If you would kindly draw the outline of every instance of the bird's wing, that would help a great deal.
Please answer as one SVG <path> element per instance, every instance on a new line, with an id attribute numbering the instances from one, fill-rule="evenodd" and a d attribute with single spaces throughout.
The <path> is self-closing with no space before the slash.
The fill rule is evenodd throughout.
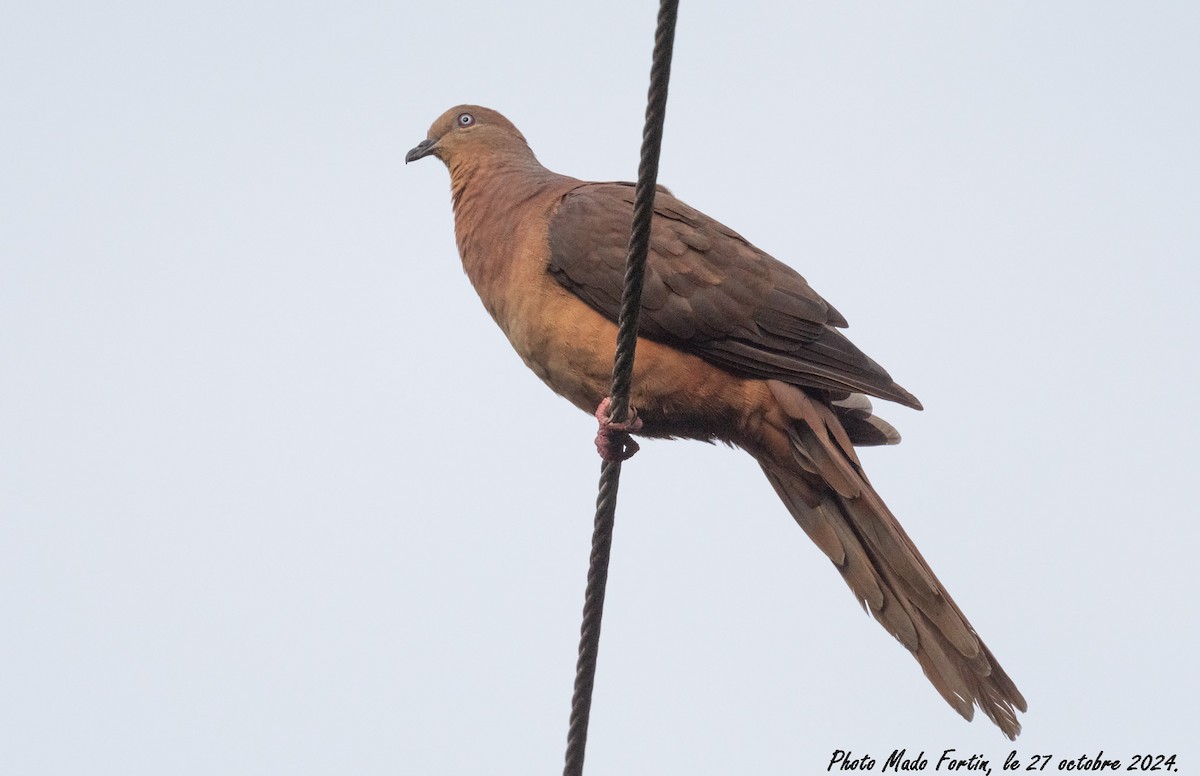
<path id="1" fill-rule="evenodd" d="M 657 194 L 642 304 L 640 334 L 695 354 L 735 374 L 758 379 L 769 379 L 841 393 L 861 392 L 920 409 L 920 402 L 836 329 L 847 325 L 845 319 L 810 287 L 800 274 L 755 247 L 734 231 L 661 191 Z M 550 273 L 562 285 L 612 321 L 618 318 L 634 199 L 633 186 L 621 183 L 595 183 L 577 187 L 566 195 L 549 223 Z"/>

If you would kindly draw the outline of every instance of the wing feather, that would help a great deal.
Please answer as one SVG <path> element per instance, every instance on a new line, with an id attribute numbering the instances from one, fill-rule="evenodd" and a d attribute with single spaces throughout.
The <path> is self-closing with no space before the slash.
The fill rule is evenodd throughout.
<path id="1" fill-rule="evenodd" d="M 845 393 L 864 393 L 919 408 L 920 403 L 836 329 L 846 326 L 846 320 L 808 285 L 800 274 L 750 244 L 742 236 L 660 190 L 657 197 L 642 305 L 641 334 L 695 354 L 738 375 Z M 575 188 L 564 197 L 549 223 L 549 271 L 559 283 L 613 321 L 617 320 L 624 279 L 624 265 L 633 207 L 633 186 L 621 183 L 595 183 Z"/>

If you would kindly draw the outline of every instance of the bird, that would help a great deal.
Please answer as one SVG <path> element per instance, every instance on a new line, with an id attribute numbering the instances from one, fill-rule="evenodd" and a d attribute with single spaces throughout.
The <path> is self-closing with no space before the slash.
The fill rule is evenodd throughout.
<path id="1" fill-rule="evenodd" d="M 662 186 L 656 192 L 628 417 L 608 419 L 610 383 L 634 201 L 633 183 L 589 182 L 553 172 L 542 165 L 517 127 L 496 110 L 464 103 L 444 112 L 405 157 L 406 164 L 431 156 L 441 160 L 449 171 L 456 243 L 466 275 L 521 359 L 548 387 L 600 421 L 596 447 L 605 460 L 622 460 L 637 450 L 629 435 L 722 442 L 753 455 L 791 516 L 833 564 L 863 608 L 912 654 L 942 699 L 969 721 L 978 707 L 1011 740 L 1018 735 L 1026 701 L 869 482 L 855 447 L 899 443 L 897 430 L 874 414 L 869 396 L 921 410 L 921 403 L 842 333 L 848 321 L 795 270 L 761 250 L 733 230 L 679 200 Z"/>

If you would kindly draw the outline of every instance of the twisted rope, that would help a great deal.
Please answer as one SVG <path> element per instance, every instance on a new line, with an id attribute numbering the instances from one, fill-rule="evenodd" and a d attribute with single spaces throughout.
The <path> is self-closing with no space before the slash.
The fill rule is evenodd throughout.
<path id="1" fill-rule="evenodd" d="M 610 419 L 623 422 L 629 413 L 630 395 L 644 275 L 649 245 L 678 5 L 678 0 L 661 0 L 657 24 L 632 226 L 629 244 L 611 390 Z M 563 776 L 582 776 L 597 658 L 620 474 L 622 462 L 604 461 L 601 469 L 574 688 Z"/>

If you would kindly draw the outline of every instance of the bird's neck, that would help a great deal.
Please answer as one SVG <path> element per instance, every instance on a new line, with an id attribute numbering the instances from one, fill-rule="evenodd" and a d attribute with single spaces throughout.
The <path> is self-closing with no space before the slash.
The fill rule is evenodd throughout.
<path id="1" fill-rule="evenodd" d="M 485 300 L 490 297 L 485 287 L 505 282 L 509 266 L 519 258 L 522 250 L 517 229 L 518 224 L 526 223 L 528 218 L 546 218 L 548 214 L 535 211 L 547 209 L 547 202 L 558 200 L 544 196 L 547 192 L 559 189 L 565 191 L 578 184 L 576 180 L 547 170 L 530 154 L 497 154 L 483 158 L 477 157 L 465 160 L 455 160 L 449 165 L 458 248 L 467 274 Z"/>
<path id="2" fill-rule="evenodd" d="M 481 158 L 477 157 L 461 160 L 455 159 L 449 164 L 454 210 L 457 219 L 465 208 L 469 210 L 479 207 L 512 207 L 564 177 L 545 169 L 531 154 L 500 153 Z"/>

